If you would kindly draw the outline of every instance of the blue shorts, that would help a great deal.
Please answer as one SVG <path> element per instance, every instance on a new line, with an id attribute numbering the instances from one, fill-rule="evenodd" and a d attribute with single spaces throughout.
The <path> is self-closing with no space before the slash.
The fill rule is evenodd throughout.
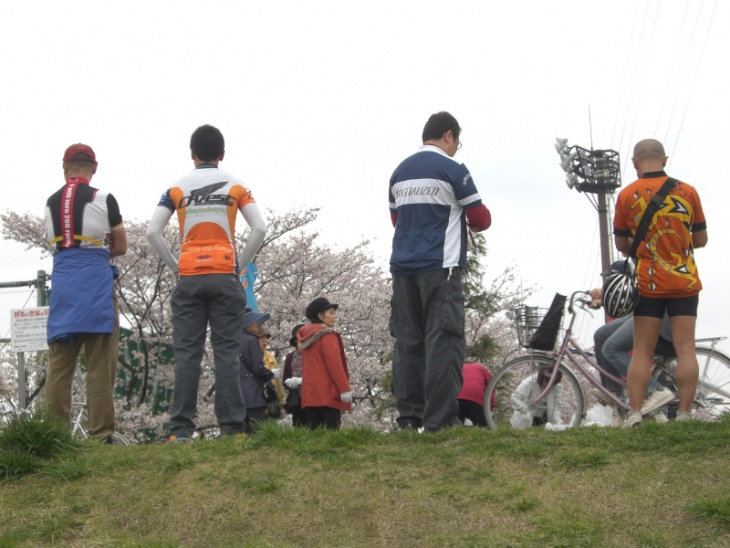
<path id="1" fill-rule="evenodd" d="M 661 319 L 664 315 L 665 311 L 670 318 L 676 316 L 688 316 L 697 317 L 698 300 L 699 294 L 690 297 L 678 298 L 655 298 L 640 296 L 637 307 L 634 312 L 634 316 L 638 316 L 653 317 Z"/>

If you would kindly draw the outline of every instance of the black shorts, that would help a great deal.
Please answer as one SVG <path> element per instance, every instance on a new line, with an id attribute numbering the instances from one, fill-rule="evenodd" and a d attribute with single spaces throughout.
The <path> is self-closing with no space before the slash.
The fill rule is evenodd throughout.
<path id="1" fill-rule="evenodd" d="M 666 311 L 670 318 L 676 316 L 688 316 L 697 317 L 698 300 L 699 294 L 690 297 L 678 298 L 655 298 L 640 296 L 637 307 L 634 312 L 634 316 L 652 317 L 662 319 Z"/>

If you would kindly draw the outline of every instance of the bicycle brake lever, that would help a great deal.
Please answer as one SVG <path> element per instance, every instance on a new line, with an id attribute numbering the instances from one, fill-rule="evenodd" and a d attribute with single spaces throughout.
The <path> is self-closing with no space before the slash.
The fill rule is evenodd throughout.
<path id="1" fill-rule="evenodd" d="M 579 299 L 575 301 L 578 307 L 579 307 L 593 317 L 592 311 L 597 310 L 597 308 L 594 308 L 590 305 L 592 305 L 593 301 L 589 301 L 585 299 Z"/>

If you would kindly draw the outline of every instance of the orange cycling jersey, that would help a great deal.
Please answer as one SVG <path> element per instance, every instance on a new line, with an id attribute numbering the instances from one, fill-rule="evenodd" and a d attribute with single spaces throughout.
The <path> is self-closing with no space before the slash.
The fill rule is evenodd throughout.
<path id="1" fill-rule="evenodd" d="M 699 196 L 695 188 L 683 182 L 678 182 L 669 195 L 665 197 L 661 207 L 650 223 L 643 241 L 637 248 L 638 269 L 637 273 L 640 294 L 648 297 L 675 298 L 693 296 L 701 290 L 702 286 L 694 259 L 692 232 L 706 230 L 706 222 Z M 668 177 L 663 171 L 648 174 L 623 189 L 617 198 L 614 222 L 614 235 L 622 237 L 632 237 L 650 201 Z"/>
<path id="2" fill-rule="evenodd" d="M 235 273 L 239 270 L 234 245 L 236 215 L 238 211 L 248 204 L 254 202 L 251 192 L 236 177 L 213 166 L 203 164 L 178 181 L 163 195 L 159 204 L 177 213 L 182 243 L 179 264 L 179 272 L 180 276 L 225 273 Z"/>

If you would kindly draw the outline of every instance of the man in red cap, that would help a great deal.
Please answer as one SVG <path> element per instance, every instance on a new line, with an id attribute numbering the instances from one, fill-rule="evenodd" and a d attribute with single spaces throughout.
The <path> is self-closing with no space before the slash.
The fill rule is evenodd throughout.
<path id="1" fill-rule="evenodd" d="M 87 145 L 79 143 L 68 147 L 63 157 L 65 185 L 48 198 L 45 210 L 45 225 L 46 237 L 53 250 L 52 288 L 47 333 L 49 348 L 49 359 L 45 393 L 45 407 L 55 416 L 70 421 L 71 389 L 78 356 L 83 345 L 87 361 L 86 392 L 88 411 L 88 429 L 91 436 L 112 443 L 115 426 L 115 417 L 112 397 L 117 365 L 119 332 L 118 310 L 113 281 L 119 276 L 116 267 L 110 264 L 110 258 L 126 254 L 127 237 L 117 201 L 111 194 L 90 186 L 90 182 L 97 169 L 96 153 Z"/>

